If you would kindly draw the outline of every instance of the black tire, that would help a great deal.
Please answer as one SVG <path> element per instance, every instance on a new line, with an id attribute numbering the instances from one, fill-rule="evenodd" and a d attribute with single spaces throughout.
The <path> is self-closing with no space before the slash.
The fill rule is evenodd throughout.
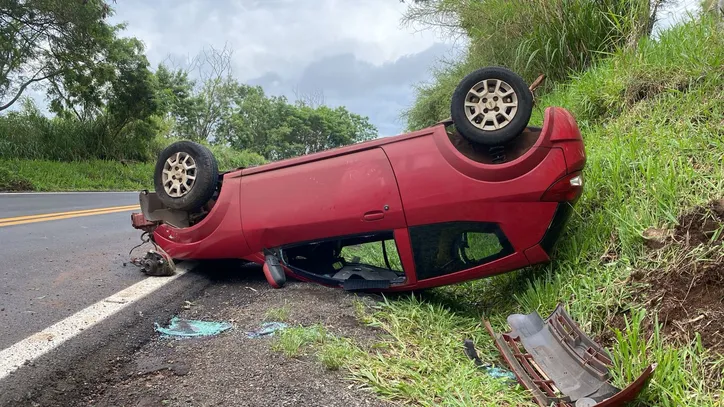
<path id="1" fill-rule="evenodd" d="M 179 141 L 168 146 L 159 154 L 154 173 L 154 184 L 156 193 L 165 206 L 176 210 L 193 211 L 203 206 L 213 195 L 217 185 L 219 175 L 217 161 L 209 149 L 202 145 L 191 141 Z M 178 153 L 184 153 L 192 158 L 195 164 L 193 174 L 195 178 L 190 186 L 182 196 L 170 196 L 164 186 L 163 175 L 164 167 L 168 159 Z"/>
<path id="2" fill-rule="evenodd" d="M 485 67 L 477 70 L 467 75 L 458 85 L 452 97 L 451 104 L 451 117 L 458 132 L 471 142 L 487 146 L 503 145 L 511 141 L 521 134 L 529 122 L 533 105 L 533 98 L 527 84 L 519 75 L 508 69 L 500 67 Z M 508 84 L 515 93 L 517 100 L 517 108 L 511 118 L 507 119 L 499 113 L 495 114 L 496 125 L 499 119 L 506 120 L 506 124 L 498 129 L 484 129 L 473 124 L 466 114 L 466 109 L 471 112 L 477 110 L 473 108 L 467 108 L 465 104 L 468 98 L 468 93 L 477 85 L 488 79 L 499 80 Z M 512 107 L 502 107 L 503 97 L 491 103 L 496 105 L 493 109 L 503 109 L 509 114 L 514 111 Z M 480 126 L 487 127 L 494 126 L 492 120 L 488 120 Z M 472 119 L 484 121 L 479 115 Z M 473 96 L 470 101 L 477 103 Z M 476 99 L 481 103 L 485 98 Z M 509 96 L 504 96 L 506 103 Z M 497 105 L 499 100 L 502 105 Z M 478 85 L 477 89 L 482 89 Z"/>

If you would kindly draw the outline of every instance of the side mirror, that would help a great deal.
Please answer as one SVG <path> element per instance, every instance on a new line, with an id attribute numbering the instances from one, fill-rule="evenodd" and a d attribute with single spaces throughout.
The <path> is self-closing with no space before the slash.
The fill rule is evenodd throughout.
<path id="1" fill-rule="evenodd" d="M 286 275 L 282 266 L 279 260 L 276 256 L 268 253 L 265 257 L 265 262 L 263 266 L 263 271 L 266 279 L 269 284 L 274 288 L 279 288 L 283 287 L 286 282 Z"/>

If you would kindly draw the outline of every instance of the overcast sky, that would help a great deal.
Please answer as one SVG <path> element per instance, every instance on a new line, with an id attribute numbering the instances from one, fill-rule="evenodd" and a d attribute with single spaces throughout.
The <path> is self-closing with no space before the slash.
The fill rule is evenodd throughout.
<path id="1" fill-rule="evenodd" d="M 185 60 L 196 55 L 207 45 L 222 48 L 227 44 L 233 51 L 233 75 L 242 82 L 263 86 L 267 94 L 284 95 L 293 100 L 295 88 L 301 92 L 322 92 L 326 105 L 346 105 L 349 110 L 369 117 L 382 136 L 398 134 L 405 125 L 400 118 L 402 110 L 410 106 L 414 97 L 412 85 L 428 79 L 431 66 L 441 57 L 451 55 L 452 43 L 429 31 L 423 31 L 401 26 L 401 16 L 406 6 L 398 0 L 166 0 L 157 1 L 137 0 L 118 0 L 114 6 L 116 11 L 113 22 L 127 22 L 126 35 L 137 37 L 145 43 L 149 60 L 154 67 L 170 56 L 175 60 Z"/>

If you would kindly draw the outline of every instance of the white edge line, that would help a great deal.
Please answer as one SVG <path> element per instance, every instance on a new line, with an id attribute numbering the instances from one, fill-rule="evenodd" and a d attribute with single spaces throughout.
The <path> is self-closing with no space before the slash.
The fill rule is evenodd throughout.
<path id="1" fill-rule="evenodd" d="M 116 314 L 123 309 L 145 297 L 193 269 L 194 262 L 184 262 L 177 265 L 176 274 L 168 277 L 149 277 L 134 284 L 36 333 L 0 351 L 0 381 L 27 363 L 44 355 L 91 327 Z"/>

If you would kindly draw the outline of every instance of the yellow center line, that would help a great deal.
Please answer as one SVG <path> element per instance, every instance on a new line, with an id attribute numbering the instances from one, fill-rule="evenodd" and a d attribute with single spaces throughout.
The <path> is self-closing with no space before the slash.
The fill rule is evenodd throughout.
<path id="1" fill-rule="evenodd" d="M 64 212 L 44 214 L 31 215 L 7 218 L 0 218 L 0 227 L 24 224 L 45 221 L 65 219 L 85 216 L 107 214 L 141 209 L 138 205 L 127 205 L 125 206 L 121 206 L 83 210 Z"/>
<path id="2" fill-rule="evenodd" d="M 83 214 L 87 213 L 102 212 L 110 210 L 133 209 L 138 208 L 138 205 L 124 205 L 126 206 L 121 206 L 102 208 L 98 208 L 65 212 L 51 213 L 29 215 L 16 217 L 4 218 L 0 218 L 0 223 L 7 222 L 24 220 L 37 218 L 50 217 L 65 215 Z"/>

